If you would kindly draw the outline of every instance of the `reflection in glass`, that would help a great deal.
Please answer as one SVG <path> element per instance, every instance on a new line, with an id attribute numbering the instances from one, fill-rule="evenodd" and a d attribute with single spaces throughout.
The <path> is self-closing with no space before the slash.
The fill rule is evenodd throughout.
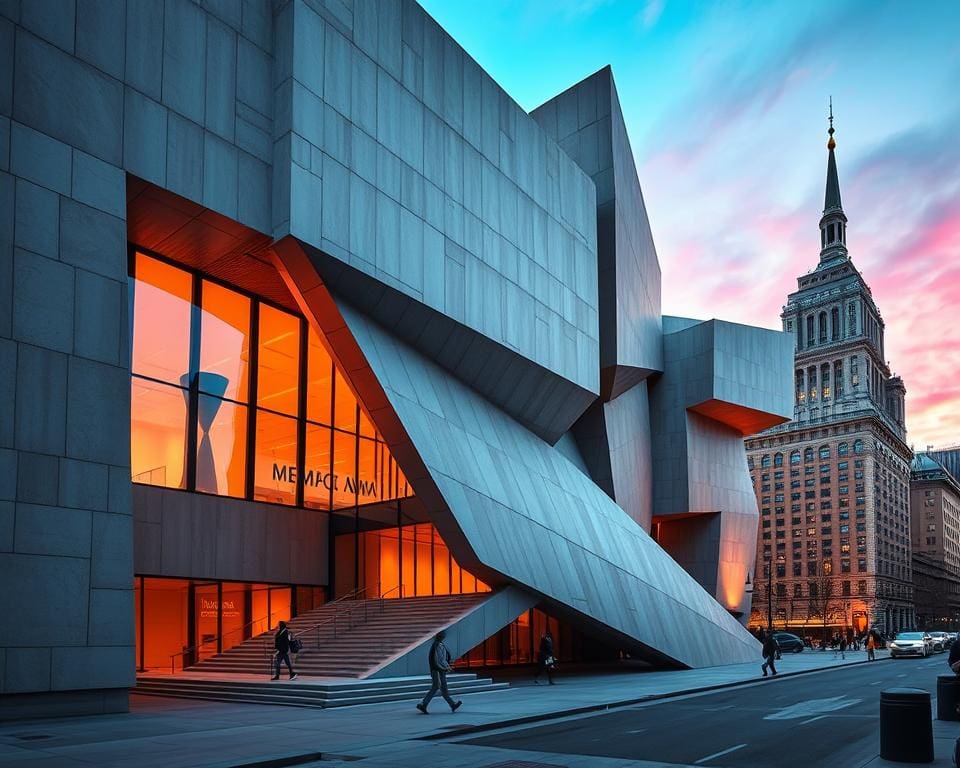
<path id="1" fill-rule="evenodd" d="M 227 383 L 222 393 L 204 389 L 204 380 L 200 380 L 200 389 L 211 394 L 218 394 L 229 399 L 246 402 L 248 380 L 247 371 L 249 356 L 250 299 L 215 283 L 204 280 L 202 287 L 202 300 L 200 358 L 200 371 L 219 374 L 225 378 Z"/>
<path id="2" fill-rule="evenodd" d="M 333 477 L 331 473 L 331 430 L 327 427 L 322 427 L 308 423 L 306 430 L 306 448 L 304 478 L 304 502 L 306 506 L 322 509 L 331 509 L 331 492 L 333 488 Z"/>
<path id="3" fill-rule="evenodd" d="M 357 431 L 357 401 L 342 374 L 337 370 L 335 375 L 334 427 L 353 433 Z"/>
<path id="4" fill-rule="evenodd" d="M 177 382 L 182 374 L 189 369 L 192 277 L 189 273 L 138 252 L 135 265 L 132 359 L 132 372 L 172 383 Z"/>
<path id="5" fill-rule="evenodd" d="M 297 462 L 297 423 L 295 419 L 270 413 L 262 410 L 257 412 L 254 499 L 276 503 L 291 504 L 296 502 Z"/>
<path id="6" fill-rule="evenodd" d="M 184 487 L 187 409 L 185 399 L 185 390 L 134 377 L 131 380 L 131 473 L 133 482 L 176 488 Z"/>
<path id="7" fill-rule="evenodd" d="M 332 382 L 333 362 L 316 331 L 310 326 L 308 337 L 307 419 L 327 425 L 332 424 L 331 416 L 332 398 Z"/>
<path id="8" fill-rule="evenodd" d="M 245 486 L 247 410 L 244 406 L 205 395 L 200 395 L 198 407 L 198 444 L 196 490 L 228 496 L 241 497 L 245 496 Z"/>
<path id="9" fill-rule="evenodd" d="M 356 456 L 357 444 L 357 438 L 352 434 L 334 431 L 333 492 L 333 508 L 351 507 L 357 505 L 357 493 L 358 489 Z"/>
<path id="10" fill-rule="evenodd" d="M 258 382 L 257 402 L 260 406 L 295 416 L 298 414 L 299 394 L 300 321 L 297 317 L 261 303 L 259 319 Z"/>

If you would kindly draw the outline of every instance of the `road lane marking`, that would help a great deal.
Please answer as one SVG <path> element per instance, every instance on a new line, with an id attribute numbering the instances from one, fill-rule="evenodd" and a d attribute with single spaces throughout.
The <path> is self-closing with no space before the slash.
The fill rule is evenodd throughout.
<path id="1" fill-rule="evenodd" d="M 627 734 L 637 734 L 645 732 L 648 729 L 644 728 L 640 728 L 642 729 L 631 730 L 624 732 Z"/>
<path id="2" fill-rule="evenodd" d="M 827 717 L 827 715 L 820 715 L 801 722 L 800 725 L 804 725 L 823 719 Z"/>
<path id="3" fill-rule="evenodd" d="M 699 765 L 719 757 L 724 756 L 747 746 L 747 743 L 743 743 L 729 748 L 725 750 L 712 754 L 694 761 L 694 765 Z"/>
<path id="4" fill-rule="evenodd" d="M 819 714 L 833 712 L 861 703 L 862 698 L 848 699 L 842 696 L 810 700 L 796 703 L 765 716 L 764 720 L 781 720 L 802 719 Z"/>
<path id="5" fill-rule="evenodd" d="M 900 674 L 896 676 L 899 678 L 904 678 L 908 676 L 904 673 L 905 674 Z"/>
<path id="6" fill-rule="evenodd" d="M 868 684 L 872 686 L 880 685 L 884 682 L 882 680 L 880 681 L 875 681 Z"/>

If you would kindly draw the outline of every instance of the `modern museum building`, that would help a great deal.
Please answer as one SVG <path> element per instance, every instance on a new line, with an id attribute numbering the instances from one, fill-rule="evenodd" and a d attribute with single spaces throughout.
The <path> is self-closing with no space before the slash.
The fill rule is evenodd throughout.
<path id="1" fill-rule="evenodd" d="M 634 657 L 665 667 L 698 667 L 757 659 L 759 645 L 747 631 L 758 517 L 742 439 L 792 417 L 793 342 L 788 334 L 725 322 L 661 316 L 659 264 L 611 69 L 602 69 L 528 114 L 413 0 L 246 0 L 227 3 L 147 0 L 88 3 L 5 3 L 0 6 L 0 585 L 0 717 L 125 710 L 138 672 L 209 666 L 285 619 L 309 627 L 351 616 L 337 638 L 309 634 L 300 662 L 317 674 L 375 678 L 423 671 L 422 643 L 443 627 L 461 667 L 530 664 L 548 626 L 563 660 Z M 390 612 L 396 642 L 360 658 L 347 652 L 371 605 Z"/>

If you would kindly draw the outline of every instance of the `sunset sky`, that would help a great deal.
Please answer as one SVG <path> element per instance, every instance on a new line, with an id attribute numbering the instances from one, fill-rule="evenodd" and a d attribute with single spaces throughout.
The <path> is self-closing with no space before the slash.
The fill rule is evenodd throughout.
<path id="1" fill-rule="evenodd" d="M 703 318 L 716 317 L 779 329 L 781 307 L 801 275 L 817 265 L 826 167 L 827 100 L 833 95 L 839 172 L 851 257 L 869 283 L 886 324 L 886 357 L 907 386 L 908 441 L 916 448 L 960 444 L 960 32 L 960 4 L 954 0 L 895 2 L 705 2 L 586 0 L 421 0 L 422 4 L 525 109 L 530 110 L 605 65 L 612 65 L 663 270 L 663 313 Z"/>

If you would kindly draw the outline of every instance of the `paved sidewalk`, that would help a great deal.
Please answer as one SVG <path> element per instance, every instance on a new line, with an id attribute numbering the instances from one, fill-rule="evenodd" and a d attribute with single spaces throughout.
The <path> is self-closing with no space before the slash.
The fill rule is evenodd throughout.
<path id="1" fill-rule="evenodd" d="M 533 685 L 531 679 L 516 679 L 509 690 L 467 695 L 460 711 L 451 715 L 441 700 L 434 703 L 427 717 L 414 710 L 413 701 L 324 710 L 132 696 L 130 714 L 28 721 L 0 725 L 0 767 L 29 766 L 33 768 L 75 768 L 92 765 L 142 768 L 245 765 L 291 755 L 315 755 L 325 766 L 336 765 L 335 755 L 366 756 L 363 765 L 407 765 L 406 758 L 425 752 L 438 759 L 451 745 L 420 740 L 469 729 L 529 721 L 731 685 L 776 683 L 761 681 L 759 662 L 688 671 L 636 672 L 557 676 L 558 685 Z M 822 672 L 848 664 L 866 663 L 865 652 L 848 653 L 845 660 L 834 658 L 832 652 L 807 651 L 786 656 L 777 664 L 781 676 Z M 608 761 L 570 757 L 569 763 L 554 755 L 544 762 L 565 766 L 592 765 L 604 768 Z M 396 750 L 399 742 L 406 742 L 403 762 Z M 609 761 L 609 765 L 641 765 L 645 763 Z M 888 663 L 882 653 L 876 663 Z"/>

